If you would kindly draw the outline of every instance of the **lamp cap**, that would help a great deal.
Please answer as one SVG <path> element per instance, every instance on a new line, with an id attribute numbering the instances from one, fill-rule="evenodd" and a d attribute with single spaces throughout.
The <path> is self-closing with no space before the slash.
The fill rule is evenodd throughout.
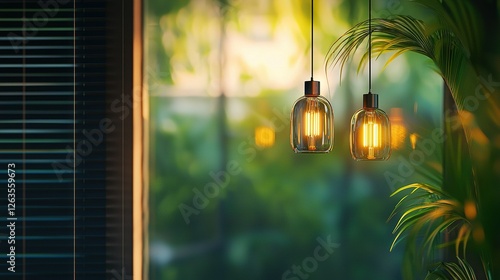
<path id="1" fill-rule="evenodd" d="M 320 94 L 320 82 L 318 81 L 314 81 L 311 77 L 311 80 L 309 81 L 305 81 L 305 86 L 304 91 L 306 96 L 319 96 Z"/>
<path id="2" fill-rule="evenodd" d="M 367 94 L 363 94 L 363 108 L 374 108 L 374 109 L 378 108 L 378 94 L 373 94 L 370 92 Z"/>

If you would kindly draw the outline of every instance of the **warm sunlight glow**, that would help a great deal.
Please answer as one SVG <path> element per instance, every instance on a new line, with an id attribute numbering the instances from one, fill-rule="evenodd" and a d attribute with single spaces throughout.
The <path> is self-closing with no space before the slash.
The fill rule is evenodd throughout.
<path id="1" fill-rule="evenodd" d="M 479 225 L 473 231 L 473 236 L 474 240 L 478 243 L 482 243 L 484 240 L 485 236 L 483 227 Z"/>
<path id="2" fill-rule="evenodd" d="M 410 134 L 410 140 L 413 151 L 414 150 L 416 149 L 417 137 L 419 136 L 415 133 L 411 133 L 413 134 Z"/>
<path id="3" fill-rule="evenodd" d="M 476 218 L 477 214 L 477 212 L 475 204 L 473 201 L 467 201 L 464 206 L 464 210 L 466 218 L 469 220 L 473 220 Z"/>
<path id="4" fill-rule="evenodd" d="M 407 134 L 407 130 L 405 124 L 403 120 L 403 116 L 402 109 L 400 108 L 391 108 L 389 118 L 390 118 L 391 126 L 391 148 L 395 150 L 395 149 L 399 149 L 402 148 Z"/>
<path id="5" fill-rule="evenodd" d="M 143 45 L 142 22 L 142 1 L 138 0 L 134 0 L 133 35 L 133 101 L 139 106 L 134 106 L 133 115 L 133 208 L 133 224 L 135 225 L 133 229 L 133 265 L 133 279 L 143 279 L 145 270 L 143 265 L 145 248 L 144 243 L 144 232 L 146 229 L 144 221 L 144 214 L 146 208 L 144 204 L 145 191 L 144 187 L 148 182 L 148 176 L 144 176 L 145 172 L 144 157 L 148 152 L 146 144 L 148 142 L 144 140 L 144 121 L 143 117 L 147 115 L 143 111 L 144 107 L 142 102 L 143 98 L 143 71 L 142 67 L 143 63 Z"/>
<path id="6" fill-rule="evenodd" d="M 260 126 L 255 129 L 255 143 L 258 147 L 267 148 L 273 146 L 275 142 L 275 132 L 273 128 L 271 127 L 264 126 Z"/>

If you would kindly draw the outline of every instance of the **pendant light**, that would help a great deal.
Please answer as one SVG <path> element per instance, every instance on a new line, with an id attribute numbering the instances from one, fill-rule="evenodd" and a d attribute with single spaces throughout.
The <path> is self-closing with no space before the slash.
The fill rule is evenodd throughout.
<path id="1" fill-rule="evenodd" d="M 334 118 L 332 106 L 328 100 L 320 95 L 320 82 L 313 79 L 313 4 L 314 0 L 311 0 L 311 81 L 305 81 L 305 94 L 294 103 L 291 115 L 291 120 L 290 143 L 295 153 L 327 153 L 333 148 L 334 134 L 334 129 L 333 124 Z"/>
<path id="2" fill-rule="evenodd" d="M 368 60 L 369 64 L 368 85 L 368 93 L 363 95 L 363 108 L 357 111 L 353 116 L 351 120 L 350 143 L 351 154 L 354 159 L 359 161 L 366 160 L 386 160 L 390 157 L 391 147 L 390 134 L 391 132 L 389 119 L 385 112 L 378 108 L 378 95 L 371 92 L 371 48 L 372 44 L 371 37 L 372 30 L 371 25 L 371 0 L 369 0 L 369 21 L 368 32 L 369 40 Z"/>

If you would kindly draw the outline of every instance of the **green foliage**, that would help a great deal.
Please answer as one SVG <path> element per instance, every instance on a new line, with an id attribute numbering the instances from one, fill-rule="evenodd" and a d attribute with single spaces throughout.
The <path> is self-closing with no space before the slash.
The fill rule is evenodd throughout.
<path id="1" fill-rule="evenodd" d="M 439 23 L 437 27 L 441 28 L 456 37 L 464 51 L 467 53 L 467 56 L 476 55 L 480 52 L 483 36 L 483 23 L 479 20 L 480 16 L 470 1 L 459 1 L 447 0 L 443 1 L 429 0 L 416 0 L 415 2 L 428 8 L 433 11 Z"/>
<path id="2" fill-rule="evenodd" d="M 497 77 L 500 70 L 489 67 L 488 58 L 498 59 L 498 45 L 486 47 L 483 29 L 487 28 L 485 19 L 476 8 L 481 7 L 483 12 L 498 7 L 492 2 L 481 2 L 444 0 L 413 0 L 433 13 L 433 18 L 420 19 L 410 15 L 395 15 L 388 18 L 375 18 L 371 22 L 365 21 L 358 23 L 332 44 L 327 56 L 327 66 L 338 66 L 343 69 L 368 37 L 372 33 L 372 50 L 379 58 L 382 53 L 391 52 L 392 56 L 387 59 L 386 66 L 397 57 L 408 52 L 418 53 L 430 59 L 445 82 L 459 113 L 445 111 L 447 121 L 443 180 L 443 186 L 437 187 L 417 183 L 401 187 L 393 195 L 409 190 L 413 190 L 399 201 L 391 217 L 397 214 L 401 216 L 394 229 L 395 238 L 390 250 L 404 237 L 408 237 L 404 269 L 413 269 L 406 264 L 419 263 L 422 258 L 426 264 L 432 261 L 432 252 L 446 245 L 455 245 L 455 254 L 465 257 L 468 240 L 474 230 L 482 232 L 484 224 L 486 240 L 480 233 L 475 240 L 477 244 L 475 254 L 481 258 L 486 275 L 491 278 L 491 269 L 498 270 L 500 265 L 492 259 L 494 255 L 488 244 L 498 244 L 493 237 L 498 235 L 499 228 L 493 218 L 498 207 L 492 198 L 499 194 L 493 183 L 498 177 L 494 168 L 498 147 L 493 147 L 488 143 L 497 139 L 500 127 L 498 116 L 500 101 L 490 78 L 489 87 L 485 82 L 485 68 L 490 70 L 489 77 Z M 459 258 L 458 264 L 443 263 L 442 266 L 453 279 L 470 279 L 472 268 Z M 468 202 L 478 214 L 479 220 L 470 220 L 465 217 L 464 206 Z M 456 234 L 454 241 L 444 244 L 439 241 L 444 233 Z M 487 96 L 485 102 L 478 102 L 475 108 L 466 103 L 471 100 L 478 100 L 478 92 Z M 358 66 L 358 72 L 366 62 L 368 54 L 365 50 Z M 498 14 L 488 22 L 498 27 Z M 428 250 L 426 254 L 418 254 L 419 245 Z M 436 272 L 428 277 L 443 277 L 441 272 Z M 411 278 L 413 274 L 404 272 L 405 277 Z M 491 53 L 483 53 L 486 49 Z M 471 219 L 476 219 L 475 213 Z M 497 42 L 492 39 L 489 43 Z"/>
<path id="3" fill-rule="evenodd" d="M 439 263 L 433 270 L 429 272 L 425 279 L 426 280 L 437 280 L 441 279 L 446 280 L 444 279 L 457 280 L 477 280 L 476 276 L 470 264 L 464 259 L 457 257 L 457 263 L 451 262 L 447 262 Z"/>
<path id="4" fill-rule="evenodd" d="M 392 56 L 386 61 L 386 66 L 397 57 L 407 52 L 414 52 L 425 56 L 429 58 L 435 63 L 437 72 L 441 75 L 452 92 L 455 93 L 456 98 L 462 100 L 464 97 L 458 98 L 460 84 L 466 68 L 464 64 L 467 56 L 467 52 L 460 39 L 453 34 L 450 30 L 444 29 L 436 24 L 426 24 L 422 21 L 411 16 L 401 15 L 397 15 L 389 19 L 377 18 L 372 20 L 372 30 L 369 30 L 369 21 L 364 21 L 356 25 L 336 41 L 331 47 L 327 56 L 327 65 L 340 66 L 341 73 L 347 62 L 363 43 L 371 31 L 372 33 L 372 51 L 380 56 L 384 52 L 394 52 Z M 365 51 L 359 65 L 358 72 L 366 62 L 369 52 Z"/>
<path id="5" fill-rule="evenodd" d="M 275 72 L 290 73 L 290 68 L 278 68 L 274 57 L 257 71 L 249 65 L 270 50 L 299 49 L 298 55 L 287 57 L 292 62 L 300 61 L 308 52 L 307 36 L 309 29 L 309 5 L 303 1 L 260 1 L 260 6 L 251 1 L 183 1 L 152 1 L 148 10 L 152 15 L 146 27 L 150 29 L 148 66 L 151 111 L 150 208 L 149 238 L 154 252 L 150 260 L 151 279 L 280 279 L 285 271 L 311 254 L 317 245 L 315 238 L 330 234 L 342 245 L 307 279 L 397 279 L 402 246 L 396 246 L 404 237 L 414 234 L 415 242 L 406 244 L 405 268 L 422 262 L 417 245 L 419 241 L 417 235 L 436 232 L 425 247 L 427 251 L 434 246 L 458 244 L 456 251 L 465 252 L 469 229 L 460 207 L 467 198 L 475 199 L 472 191 L 463 191 L 463 195 L 457 195 L 457 189 L 470 188 L 469 180 L 460 180 L 472 174 L 470 164 L 454 168 L 461 177 L 444 184 L 454 184 L 456 189 L 433 188 L 433 195 L 426 188 L 406 189 L 413 192 L 398 205 L 395 215 L 408 213 L 398 224 L 394 253 L 386 251 L 391 244 L 390 228 L 380 222 L 392 209 L 387 197 L 388 191 L 382 172 L 394 167 L 395 161 L 377 163 L 352 163 L 348 153 L 347 120 L 357 88 L 344 87 L 335 94 L 337 136 L 333 156 L 311 156 L 293 155 L 288 144 L 288 115 L 292 100 L 299 96 L 301 83 L 291 78 L 291 85 L 274 88 L 277 80 L 266 82 Z M 457 22 L 457 31 L 475 26 L 457 21 L 465 16 L 447 18 L 436 16 L 442 21 L 428 22 L 409 16 L 395 16 L 390 19 L 374 19 L 374 49 L 379 55 L 390 50 L 395 52 L 390 60 L 408 51 L 420 53 L 436 62 L 436 69 L 461 101 L 476 83 L 463 78 L 476 68 L 467 64 L 476 56 L 473 36 L 456 36 L 457 32 L 439 25 Z M 437 95 L 420 102 L 423 95 L 432 96 L 425 92 L 439 88 L 440 84 L 417 65 L 423 61 L 416 56 L 407 56 L 396 69 L 398 76 L 382 75 L 377 78 L 381 85 L 401 78 L 400 85 L 392 84 L 385 92 L 394 98 L 384 99 L 384 106 L 402 107 L 406 111 L 411 111 L 414 105 L 400 92 L 412 94 L 415 102 L 419 101 L 419 128 L 411 127 L 412 131 L 422 136 L 439 121 L 430 122 L 441 98 Z M 321 1 L 316 6 L 315 25 L 316 51 L 329 49 L 322 36 L 337 37 L 340 27 L 349 24 L 343 16 L 352 20 L 365 14 L 365 2 L 347 1 Z M 219 42 L 220 15 L 215 8 L 230 8 L 225 15 L 232 40 L 227 49 L 227 63 L 237 63 L 242 70 L 225 73 L 229 83 L 230 74 L 239 73 L 237 92 L 228 90 L 227 103 L 223 109 L 215 95 L 219 81 Z M 203 192 L 206 185 L 215 182 L 210 173 L 226 171 L 227 162 L 236 162 L 241 169 L 215 197 L 186 223 L 178 207 L 183 204 L 193 207 L 194 189 Z M 439 147 L 416 170 L 423 174 L 415 174 L 434 185 L 442 184 L 440 162 L 443 149 Z M 276 130 L 276 145 L 266 148 L 256 146 L 253 139 L 255 126 L 274 126 Z M 352 48 L 346 52 L 343 67 L 368 35 L 366 22 L 356 27 L 361 32 L 342 37 L 344 46 L 351 44 Z M 463 233 L 453 244 L 443 244 L 439 236 L 444 229 L 462 229 Z M 426 217 L 440 212 L 456 218 L 455 222 L 443 224 L 447 217 L 424 221 Z M 288 30 L 292 35 L 286 46 L 272 43 L 279 36 L 285 35 Z M 457 164 L 471 160 L 467 153 L 456 153 Z M 198 84 L 195 91 L 182 91 L 187 86 Z M 410 211 L 419 202 L 429 207 Z M 342 52 L 343 47 L 331 49 L 330 55 Z M 459 8 L 460 13 L 474 15 L 473 11 Z M 244 38 L 244 44 L 233 44 L 235 38 Z M 251 96 L 239 91 L 251 87 Z M 415 111 L 410 122 L 415 123 L 418 115 Z M 248 61 L 238 54 L 251 54 Z M 415 226 L 418 220 L 423 224 L 420 230 Z M 467 147 L 467 142 L 460 140 L 459 145 Z M 330 62 L 341 60 L 331 55 Z M 219 112 L 225 112 L 228 118 L 220 117 Z M 259 47 L 270 44 L 266 50 Z M 366 52 L 361 62 L 366 62 Z"/>
<path id="6" fill-rule="evenodd" d="M 400 240 L 405 232 L 410 242 L 415 242 L 422 231 L 425 231 L 425 238 L 421 250 L 427 248 L 427 253 L 430 254 L 432 249 L 439 243 L 439 234 L 453 226 L 459 228 L 459 234 L 455 240 L 443 245 L 447 245 L 454 244 L 457 257 L 459 254 L 459 248 L 461 243 L 463 244 L 464 256 L 467 242 L 471 233 L 471 227 L 470 223 L 465 217 L 463 205 L 448 194 L 436 187 L 424 184 L 415 183 L 397 189 L 391 196 L 394 196 L 408 190 L 412 192 L 403 196 L 396 205 L 389 218 L 390 219 L 399 213 L 402 213 L 393 231 L 396 235 L 390 249 L 391 251 Z"/>

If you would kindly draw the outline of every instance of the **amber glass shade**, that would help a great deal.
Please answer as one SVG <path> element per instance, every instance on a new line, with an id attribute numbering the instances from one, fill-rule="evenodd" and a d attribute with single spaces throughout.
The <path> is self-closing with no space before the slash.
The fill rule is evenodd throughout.
<path id="1" fill-rule="evenodd" d="M 328 100 L 321 96 L 317 95 L 305 95 L 298 99 L 294 104 L 291 115 L 291 127 L 290 140 L 292 148 L 296 153 L 327 153 L 333 148 L 334 134 L 334 129 L 333 125 L 334 117 L 332 107 Z"/>
<path id="2" fill-rule="evenodd" d="M 389 119 L 384 111 L 380 110 L 375 106 L 365 106 L 354 114 L 351 121 L 350 142 L 350 148 L 352 157 L 356 160 L 386 160 L 390 157 L 391 149 L 391 131 Z"/>

